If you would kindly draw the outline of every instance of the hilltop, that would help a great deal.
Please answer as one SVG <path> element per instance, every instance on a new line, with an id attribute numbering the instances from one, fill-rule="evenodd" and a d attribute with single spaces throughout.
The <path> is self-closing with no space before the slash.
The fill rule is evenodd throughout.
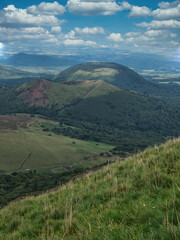
<path id="1" fill-rule="evenodd" d="M 116 63 L 96 62 L 93 63 L 80 64 L 70 67 L 63 71 L 53 78 L 53 81 L 65 82 L 72 81 L 98 80 L 102 80 L 113 85 L 117 87 L 135 91 L 144 94 L 150 95 L 171 101 L 180 102 L 180 87 L 162 85 L 150 82 L 131 69 L 125 66 Z"/>
<path id="2" fill-rule="evenodd" d="M 12 203 L 0 211 L 0 235 L 1 239 L 62 239 L 66 240 L 75 239 L 90 240 L 95 239 L 99 240 L 104 239 L 126 240 L 130 239 L 147 240 L 160 240 L 180 239 L 180 196 L 179 191 L 180 183 L 179 179 L 180 171 L 180 139 L 170 141 L 165 144 L 158 147 L 149 148 L 144 152 L 129 158 L 124 161 L 117 162 L 100 170 L 95 173 L 90 173 L 83 177 L 67 184 L 54 191 L 35 197 L 27 197 L 26 199 Z"/>

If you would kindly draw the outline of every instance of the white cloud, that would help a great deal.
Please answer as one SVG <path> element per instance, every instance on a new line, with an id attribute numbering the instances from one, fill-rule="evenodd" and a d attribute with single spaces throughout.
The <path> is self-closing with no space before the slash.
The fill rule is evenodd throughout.
<path id="1" fill-rule="evenodd" d="M 130 43 L 135 41 L 135 38 L 133 37 L 129 37 L 125 40 Z"/>
<path id="2" fill-rule="evenodd" d="M 61 32 L 61 27 L 59 26 L 55 26 L 51 27 L 51 33 L 56 33 L 54 34 L 59 33 Z"/>
<path id="3" fill-rule="evenodd" d="M 0 11 L 0 26 L 10 27 L 14 27 L 41 26 L 49 26 L 58 25 L 62 22 L 55 17 L 56 16 L 40 15 L 34 15 L 27 13 L 27 10 L 25 9 L 19 9 L 14 7 L 14 5 L 8 5 L 7 7 Z"/>
<path id="4" fill-rule="evenodd" d="M 150 29 L 144 32 L 142 31 L 134 32 L 130 32 L 125 34 L 126 38 L 123 42 L 129 44 L 127 43 L 140 44 L 140 45 L 147 44 L 149 41 L 149 46 L 154 46 L 159 44 L 157 43 L 162 43 L 163 41 L 163 45 L 167 43 L 170 38 L 172 38 L 176 37 L 176 34 L 172 33 L 168 30 L 158 30 Z"/>
<path id="5" fill-rule="evenodd" d="M 114 0 L 95 1 L 77 0 L 69 0 L 67 3 L 67 7 L 69 11 L 73 14 L 89 15 L 112 15 L 119 11 L 123 10 L 122 9 Z"/>
<path id="6" fill-rule="evenodd" d="M 131 9 L 132 5 L 127 2 L 122 2 L 120 5 L 121 9 L 122 10 L 120 11 L 125 10 Z"/>
<path id="7" fill-rule="evenodd" d="M 180 2 L 179 0 L 171 2 L 163 2 L 165 1 L 158 3 L 158 5 L 159 7 L 164 9 L 168 8 L 172 8 L 177 6 Z"/>
<path id="8" fill-rule="evenodd" d="M 178 5 L 174 7 L 169 7 L 168 9 L 168 4 L 166 8 L 161 8 L 154 10 L 152 14 L 155 17 L 153 18 L 160 19 L 179 19 L 180 17 L 180 1 Z"/>
<path id="9" fill-rule="evenodd" d="M 66 45 L 70 46 L 68 45 L 73 46 L 95 46 L 96 44 L 96 42 L 92 41 L 85 41 L 81 39 L 67 39 L 63 41 L 64 45 Z"/>
<path id="10" fill-rule="evenodd" d="M 151 15 L 151 10 L 148 8 L 144 6 L 142 7 L 136 6 L 132 6 L 131 9 L 131 11 L 128 16 L 131 17 L 146 17 Z"/>
<path id="11" fill-rule="evenodd" d="M 137 26 L 142 27 L 150 28 L 155 29 L 176 29 L 180 28 L 180 21 L 174 20 L 165 20 L 161 21 L 157 20 L 153 20 L 153 21 L 149 23 L 145 22 L 140 23 L 136 24 Z"/>
<path id="12" fill-rule="evenodd" d="M 89 15 L 112 15 L 119 11 L 130 10 L 131 10 L 130 14 L 128 15 L 131 17 L 143 17 L 151 15 L 151 10 L 148 8 L 144 6 L 140 7 L 136 6 L 134 6 L 125 1 L 124 1 L 119 4 L 117 4 L 115 0 L 102 0 L 96 1 L 98 0 L 69 0 L 67 3 L 67 7 L 70 12 L 74 14 Z"/>
<path id="13" fill-rule="evenodd" d="M 67 34 L 66 33 L 64 37 L 68 39 L 74 39 L 79 36 L 86 35 L 90 35 L 105 34 L 105 30 L 101 27 L 96 26 L 96 27 L 89 28 L 89 27 L 82 28 L 76 27 L 68 33 Z"/>
<path id="14" fill-rule="evenodd" d="M 180 46 L 180 43 L 176 41 L 170 41 L 170 43 L 169 41 L 170 45 L 175 46 Z"/>
<path id="15" fill-rule="evenodd" d="M 52 15 L 62 15 L 65 11 L 66 10 L 64 6 L 59 4 L 59 3 L 55 1 L 56 2 L 50 3 L 42 2 L 38 5 L 37 6 L 35 5 L 31 6 L 27 8 L 27 12 L 31 14 L 35 14 Z"/>
<path id="16" fill-rule="evenodd" d="M 0 28 L 0 41 L 5 42 L 14 42 L 18 41 L 23 43 L 21 44 L 24 44 L 24 39 L 26 42 L 39 44 L 41 41 L 53 39 L 54 37 L 54 35 L 50 34 L 49 31 L 41 27 L 17 28 L 7 28 L 4 27 Z"/>
<path id="17" fill-rule="evenodd" d="M 112 33 L 106 38 L 109 40 L 116 42 L 122 42 L 123 40 L 123 39 L 120 33 Z"/>
<path id="18" fill-rule="evenodd" d="M 137 36 L 142 33 L 139 32 L 129 32 L 125 34 L 127 37 L 132 37 Z"/>
<path id="19" fill-rule="evenodd" d="M 168 36 L 168 31 L 164 30 L 154 30 L 152 29 L 145 32 L 145 34 L 146 36 L 151 37 L 157 37 L 161 36 L 161 37 L 165 35 L 166 36 Z"/>
<path id="20" fill-rule="evenodd" d="M 170 33 L 170 37 L 173 38 L 177 37 L 177 34 L 173 33 Z"/>
<path id="21" fill-rule="evenodd" d="M 76 35 L 75 31 L 73 30 L 70 31 L 70 32 L 64 35 L 64 38 L 69 39 L 75 39 Z"/>
<path id="22" fill-rule="evenodd" d="M 76 33 L 80 35 L 87 34 L 85 35 L 89 35 L 104 34 L 105 33 L 104 29 L 101 27 L 95 26 L 97 27 L 88 28 L 90 27 L 80 28 L 76 27 L 74 30 L 75 32 Z"/>

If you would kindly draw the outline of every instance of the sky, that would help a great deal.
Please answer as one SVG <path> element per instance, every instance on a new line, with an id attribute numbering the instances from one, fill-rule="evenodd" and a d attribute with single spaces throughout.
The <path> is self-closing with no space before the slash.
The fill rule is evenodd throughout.
<path id="1" fill-rule="evenodd" d="M 180 0 L 174 1 L 138 0 L 119 1 L 111 0 L 60 0 L 55 1 L 25 0 L 0 0 L 0 55 L 7 53 L 16 53 L 20 52 L 46 54 L 55 54 L 59 55 L 68 54 L 80 54 L 82 51 L 87 53 L 104 51 L 108 52 L 131 52 L 154 53 L 175 58 L 176 60 L 180 61 Z"/>

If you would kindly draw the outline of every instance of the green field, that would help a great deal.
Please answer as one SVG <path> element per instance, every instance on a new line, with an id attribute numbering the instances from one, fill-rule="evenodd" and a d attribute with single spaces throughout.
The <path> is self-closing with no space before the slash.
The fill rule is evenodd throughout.
<path id="1" fill-rule="evenodd" d="M 0 116 L 0 127 L 1 131 L 0 138 L 0 170 L 2 173 L 16 171 L 21 165 L 23 161 L 25 161 L 22 167 L 22 170 L 29 169 L 35 169 L 41 171 L 59 171 L 59 169 L 73 168 L 81 166 L 83 167 L 87 167 L 100 164 L 105 160 L 98 155 L 102 152 L 107 152 L 113 147 L 106 144 L 89 141 L 77 140 L 77 139 L 54 134 L 50 132 L 50 129 L 58 124 L 52 121 L 45 120 L 38 118 L 31 118 L 27 116 L 26 117 L 22 116 Z M 49 131 L 43 131 L 44 127 L 48 127 Z M 31 155 L 28 159 L 29 153 Z"/>

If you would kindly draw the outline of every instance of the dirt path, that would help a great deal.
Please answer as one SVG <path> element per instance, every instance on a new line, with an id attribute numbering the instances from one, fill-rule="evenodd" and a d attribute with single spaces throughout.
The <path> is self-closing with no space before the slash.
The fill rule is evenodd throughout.
<path id="1" fill-rule="evenodd" d="M 16 171 L 17 172 L 21 171 L 23 166 L 24 166 L 24 165 L 30 158 L 32 154 L 33 153 L 29 153 L 29 154 L 26 159 L 22 162 L 20 166 Z"/>
<path id="2" fill-rule="evenodd" d="M 21 171 L 24 165 L 30 158 L 32 154 L 30 151 L 31 151 L 28 147 L 28 145 L 25 132 L 24 129 L 20 128 L 19 127 L 20 134 L 21 132 L 23 142 L 25 147 L 25 151 L 26 151 L 28 155 L 23 161 L 19 167 L 16 171 L 17 172 Z"/>
<path id="3" fill-rule="evenodd" d="M 93 91 L 100 86 L 102 82 L 102 80 L 98 80 L 98 82 L 97 80 L 98 84 L 86 94 L 86 95 L 82 98 L 85 99 L 93 93 L 91 92 L 95 92 Z"/>

